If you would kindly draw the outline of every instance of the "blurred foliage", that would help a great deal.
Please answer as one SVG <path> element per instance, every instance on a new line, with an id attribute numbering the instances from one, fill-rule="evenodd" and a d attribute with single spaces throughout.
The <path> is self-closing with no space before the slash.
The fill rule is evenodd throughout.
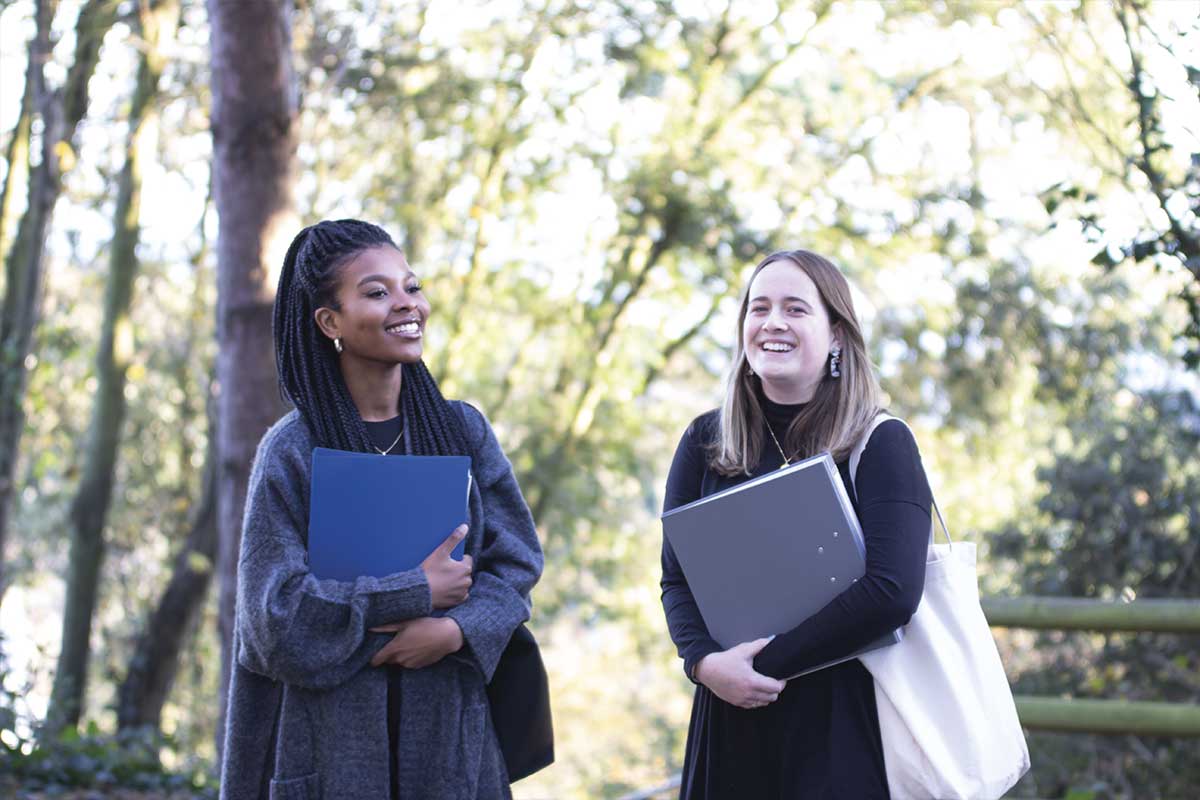
<path id="1" fill-rule="evenodd" d="M 1061 86 L 1044 90 L 1054 105 L 1048 113 L 1075 122 L 1082 140 L 1096 158 L 1102 182 L 1066 180 L 1048 187 L 1040 194 L 1048 212 L 1056 220 L 1075 217 L 1090 240 L 1100 246 L 1092 262 L 1108 269 L 1128 261 L 1160 271 L 1180 273 L 1189 277 L 1177 291 L 1187 310 L 1187 321 L 1174 331 L 1185 350 L 1182 358 L 1193 370 L 1200 366 L 1200 134 L 1193 125 L 1200 108 L 1200 70 L 1197 65 L 1195 12 L 1163 30 L 1149 20 L 1150 4 L 1142 0 L 1121 0 L 1108 4 L 1082 4 L 1074 10 L 1047 8 L 1033 17 L 1068 78 Z M 1141 188 L 1147 202 L 1157 206 L 1146 218 L 1133 222 L 1114 218 L 1100 199 L 1099 186 L 1110 181 Z M 1091 49 L 1098 59 L 1081 59 L 1077 49 L 1078 37 L 1089 36 L 1093 42 L 1106 30 L 1113 38 L 1107 47 Z M 1107 113 L 1108 104 L 1116 101 L 1132 112 L 1116 116 Z M 1167 125 L 1169 118 L 1192 120 L 1183 127 Z"/>
<path id="2" fill-rule="evenodd" d="M 1051 465 L 1038 470 L 1044 490 L 1033 513 L 1015 520 L 991 537 L 994 556 L 1009 561 L 1023 593 L 1107 599 L 1200 598 L 1200 401 L 1185 392 L 1149 392 L 1138 395 L 1120 389 L 1110 405 L 1097 405 L 1068 422 L 1070 441 Z M 1036 656 L 1017 658 L 1028 663 L 1014 690 L 1028 694 L 1195 703 L 1200 696 L 1200 636 L 1149 634 L 1044 634 L 1035 637 Z M 1099 797 L 1140 797 L 1151 787 L 1156 798 L 1189 798 L 1200 783 L 1200 743 L 1186 739 L 1044 735 L 1032 735 L 1029 745 L 1038 756 L 1028 782 L 1037 785 L 1037 796 L 1058 796 L 1088 775 Z"/>
<path id="3" fill-rule="evenodd" d="M 326 0 L 301 4 L 294 23 L 303 100 L 296 190 L 303 218 L 363 216 L 396 233 L 435 305 L 426 354 L 447 395 L 471 400 L 490 415 L 538 521 L 549 566 L 534 595 L 534 625 L 552 675 L 559 763 L 516 787 L 517 797 L 608 797 L 659 783 L 680 765 L 692 693 L 667 636 L 658 597 L 660 489 L 678 437 L 693 416 L 715 405 L 734 334 L 735 299 L 747 267 L 772 248 L 800 246 L 828 254 L 850 274 L 892 411 L 911 420 L 952 531 L 980 539 L 985 592 L 1197 597 L 1196 378 L 1185 365 L 1188 273 L 1166 253 L 1149 254 L 1157 272 L 1126 258 L 1105 270 L 1097 255 L 1170 232 L 1157 197 L 1130 162 L 1140 147 L 1123 30 L 1109 4 L 540 1 L 517 3 Z M 133 639 L 160 589 L 200 488 L 214 352 L 213 219 L 205 219 L 209 149 L 205 4 L 189 1 L 164 89 L 158 164 L 148 168 L 136 312 L 138 356 L 129 376 L 129 409 L 108 538 L 88 715 L 101 735 L 114 729 L 113 688 L 125 672 Z M 80 154 L 54 221 L 44 319 L 31 376 L 15 523 L 14 586 L 0 611 L 24 698 L 12 723 L 27 736 L 39 716 L 60 611 L 66 512 L 86 432 L 114 174 L 122 161 L 123 109 L 135 57 L 128 32 L 117 28 L 106 43 Z M 1196 643 L 1181 638 L 1011 634 L 998 637 L 1019 691 L 1196 701 Z M 1166 797 L 1195 776 L 1195 745 L 1114 737 L 1034 736 L 1035 772 L 1020 791 L 1041 797 Z M 1142 52 L 1157 35 L 1151 60 L 1162 139 L 1153 155 L 1177 195 L 1191 201 L 1185 61 L 1200 36 L 1194 20 L 1169 1 L 1142 9 Z M 182 664 L 164 716 L 163 774 L 185 775 L 212 758 L 218 649 L 211 607 Z M 0 30 L 25 25 L 31 3 L 7 3 Z"/>
<path id="4" fill-rule="evenodd" d="M 56 738 L 48 740 L 28 724 L 25 694 L 31 686 L 13 686 L 5 657 L 0 653 L 0 793 L 7 797 L 24 798 L 69 796 L 72 790 L 90 790 L 85 797 L 102 791 L 105 797 L 131 796 L 140 791 L 156 798 L 168 797 L 180 800 L 213 800 L 217 793 L 203 763 L 190 759 L 191 772 L 164 770 L 161 754 L 178 750 L 178 743 L 156 731 L 147 729 L 116 733 L 102 731 L 95 721 L 89 722 L 83 731 L 68 728 Z"/>
<path id="5" fill-rule="evenodd" d="M 0 771 L 7 777 L 0 780 L 0 789 L 9 778 L 27 792 L 40 790 L 59 797 L 67 789 L 88 789 L 107 792 L 117 789 L 136 790 L 189 798 L 216 798 L 217 790 L 203 771 L 193 775 L 173 774 L 164 770 L 159 759 L 159 751 L 173 744 L 154 732 L 104 734 L 93 721 L 84 733 L 69 729 L 59 739 L 34 746 L 28 742 L 29 753 L 16 749 L 0 750 Z"/>

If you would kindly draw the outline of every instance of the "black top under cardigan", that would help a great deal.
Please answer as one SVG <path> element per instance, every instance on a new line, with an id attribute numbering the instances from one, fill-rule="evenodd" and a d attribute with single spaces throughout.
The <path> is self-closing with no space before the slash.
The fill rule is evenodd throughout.
<path id="1" fill-rule="evenodd" d="M 742 709 L 726 703 L 700 684 L 696 687 L 682 777 L 681 796 L 685 800 L 816 798 L 865 800 L 888 797 L 872 677 L 856 658 L 790 681 L 776 702 L 759 709 Z M 886 421 L 875 430 L 863 454 L 855 483 L 850 482 L 846 461 L 837 465 L 862 525 L 866 546 L 866 575 L 792 631 L 781 632 L 754 659 L 757 671 L 779 679 L 851 653 L 909 620 L 921 597 L 930 525 L 931 495 L 916 444 L 908 428 L 899 421 Z M 721 476 L 708 467 L 709 446 L 717 437 L 718 411 L 698 416 L 680 440 L 667 481 L 664 512 L 779 468 L 783 458 L 764 429 L 765 449 L 752 475 Z M 689 677 L 702 657 L 722 649 L 708 633 L 673 550 L 664 538 L 662 556 L 662 599 L 670 633 Z M 780 439 L 800 406 L 779 405 L 762 398 L 767 418 Z"/>

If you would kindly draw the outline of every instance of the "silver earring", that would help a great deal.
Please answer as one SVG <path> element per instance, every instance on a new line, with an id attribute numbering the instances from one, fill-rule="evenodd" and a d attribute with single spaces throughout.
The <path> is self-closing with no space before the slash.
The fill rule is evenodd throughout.
<path id="1" fill-rule="evenodd" d="M 753 370 L 749 363 L 747 363 L 746 368 L 746 375 L 752 377 L 755 375 Z"/>
<path id="2" fill-rule="evenodd" d="M 335 337 L 333 340 L 333 344 L 335 349 L 338 354 L 342 353 L 344 349 L 341 337 Z"/>
<path id="3" fill-rule="evenodd" d="M 839 347 L 835 346 L 830 350 L 830 376 L 835 379 L 839 378 L 841 374 L 840 369 L 841 356 L 840 355 L 841 351 Z"/>

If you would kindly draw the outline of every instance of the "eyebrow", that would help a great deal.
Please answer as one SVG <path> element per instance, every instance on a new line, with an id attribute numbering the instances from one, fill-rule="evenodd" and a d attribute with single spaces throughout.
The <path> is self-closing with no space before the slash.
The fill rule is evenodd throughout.
<path id="1" fill-rule="evenodd" d="M 381 274 L 374 274 L 363 277 L 358 283 L 357 286 L 361 287 L 363 285 L 370 282 L 388 283 L 390 279 L 389 277 Z M 409 271 L 404 275 L 404 281 L 416 277 L 415 272 Z"/>
<path id="2" fill-rule="evenodd" d="M 803 298 L 796 296 L 788 296 L 783 298 L 783 302 L 798 302 L 810 307 L 811 305 L 808 301 Z M 763 296 L 757 296 L 749 300 L 749 303 L 762 302 L 769 302 L 770 298 Z"/>

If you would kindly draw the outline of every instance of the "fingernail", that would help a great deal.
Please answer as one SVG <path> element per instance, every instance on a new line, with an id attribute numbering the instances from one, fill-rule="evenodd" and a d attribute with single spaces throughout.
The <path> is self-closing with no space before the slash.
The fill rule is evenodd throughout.
<path id="1" fill-rule="evenodd" d="M 768 642 L 772 641 L 775 637 L 776 639 L 776 635 L 772 635 L 768 637 Z"/>

